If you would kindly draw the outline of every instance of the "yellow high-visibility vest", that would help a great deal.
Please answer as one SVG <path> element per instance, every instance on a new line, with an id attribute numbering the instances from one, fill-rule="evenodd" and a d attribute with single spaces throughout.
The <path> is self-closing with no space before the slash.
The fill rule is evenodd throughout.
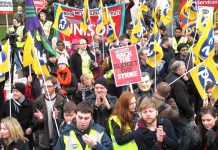
<path id="1" fill-rule="evenodd" d="M 64 135 L 63 138 L 64 140 L 65 150 L 83 150 L 83 148 L 80 143 L 76 136 L 75 132 L 72 130 L 71 129 L 69 136 Z M 99 143 L 101 143 L 101 139 L 103 136 L 104 132 L 101 132 L 101 133 L 93 129 L 91 129 L 89 135 L 90 136 L 94 139 Z M 91 150 L 93 149 L 86 144 L 85 150 Z"/>
<path id="2" fill-rule="evenodd" d="M 16 34 L 18 34 L 16 45 L 18 48 L 23 48 L 23 47 L 25 43 L 26 42 L 22 42 L 22 39 L 24 35 L 23 34 L 24 30 L 24 26 L 22 25 L 18 26 L 18 27 L 16 31 Z M 14 27 L 10 27 L 12 28 L 9 28 L 9 32 L 15 32 Z"/>
<path id="3" fill-rule="evenodd" d="M 114 132 L 111 124 L 111 121 L 114 120 L 119 126 L 121 129 L 121 124 L 119 118 L 117 116 L 114 116 L 110 117 L 108 121 L 109 123 L 110 135 L 111 137 L 114 150 L 138 150 L 138 148 L 134 140 L 131 141 L 127 143 L 122 145 L 118 145 L 115 139 L 114 133 L 112 132 Z M 131 132 L 131 128 L 128 126 L 127 125 L 127 129 L 130 133 Z"/>
<path id="4" fill-rule="evenodd" d="M 172 46 L 176 53 L 178 53 L 177 48 L 180 43 L 186 43 L 187 42 L 187 38 L 185 37 L 181 37 L 178 43 L 177 42 L 175 37 L 173 37 L 173 42 L 172 40 L 173 44 Z"/>

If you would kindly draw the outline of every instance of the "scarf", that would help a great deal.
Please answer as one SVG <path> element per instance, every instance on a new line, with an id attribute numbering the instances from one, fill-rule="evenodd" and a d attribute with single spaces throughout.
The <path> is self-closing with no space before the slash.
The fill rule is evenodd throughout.
<path id="1" fill-rule="evenodd" d="M 71 73 L 68 67 L 63 70 L 57 69 L 57 73 L 56 71 L 58 81 L 60 84 L 62 88 L 62 94 L 66 95 L 68 93 L 65 89 L 64 91 L 64 86 L 70 84 L 72 82 L 71 79 Z M 65 75 L 66 73 L 66 77 L 64 78 L 62 78 L 64 73 Z"/>

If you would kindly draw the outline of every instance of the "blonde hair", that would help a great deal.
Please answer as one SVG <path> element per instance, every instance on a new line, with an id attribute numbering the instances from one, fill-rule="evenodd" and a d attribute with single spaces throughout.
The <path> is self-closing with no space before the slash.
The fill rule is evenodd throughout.
<path id="1" fill-rule="evenodd" d="M 91 79 L 92 83 L 94 83 L 94 79 L 89 73 L 85 73 L 81 75 L 80 80 L 83 85 L 84 83 L 83 82 L 83 78 L 87 78 Z"/>
<path id="2" fill-rule="evenodd" d="M 24 142 L 28 141 L 27 138 L 24 137 L 24 133 L 22 128 L 18 121 L 15 118 L 11 117 L 7 117 L 2 119 L 1 120 L 1 124 L 4 124 L 6 128 L 9 132 L 10 133 L 10 137 L 9 138 L 4 140 L 5 144 L 9 145 L 13 142 L 17 142 L 18 140 L 22 140 Z"/>

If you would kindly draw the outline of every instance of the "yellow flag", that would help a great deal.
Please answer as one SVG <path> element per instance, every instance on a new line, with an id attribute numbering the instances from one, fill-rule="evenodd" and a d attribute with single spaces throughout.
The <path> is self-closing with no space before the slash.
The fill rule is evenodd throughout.
<path id="1" fill-rule="evenodd" d="M 43 61 L 43 60 L 38 58 L 36 52 L 37 51 L 33 51 L 34 55 L 33 62 L 32 66 L 35 73 L 35 74 L 39 75 L 37 74 L 42 74 L 46 76 L 49 76 L 50 75 L 48 69 L 46 65 Z"/>
<path id="2" fill-rule="evenodd" d="M 27 33 L 27 38 L 25 44 L 23 52 L 23 66 L 25 67 L 31 65 L 33 61 L 32 51 L 34 50 L 34 44 L 32 38 L 32 36 L 30 32 Z"/>
<path id="3" fill-rule="evenodd" d="M 182 15 L 186 18 L 192 20 L 196 19 L 197 15 L 197 4 L 196 0 L 187 0 L 187 1 L 183 6 L 180 13 Z"/>
<path id="4" fill-rule="evenodd" d="M 168 1 L 162 13 L 161 18 L 160 18 L 163 23 L 165 26 L 172 22 L 173 22 L 173 11 L 174 5 L 173 0 L 168 0 Z"/>
<path id="5" fill-rule="evenodd" d="M 200 37 L 200 38 L 197 43 L 193 48 L 193 51 L 196 57 L 197 58 L 195 62 L 195 64 L 198 64 L 196 63 L 200 61 L 197 59 L 203 60 L 205 60 L 209 58 L 209 57 L 213 57 L 215 52 L 214 48 L 213 27 L 213 22 L 212 17 L 210 17 L 207 22 L 206 26 L 204 28 L 203 26 L 203 31 L 201 36 Z"/>
<path id="6" fill-rule="evenodd" d="M 112 18 L 110 14 L 106 14 L 108 15 L 108 19 L 107 32 L 107 43 L 109 43 L 117 39 L 117 36 L 115 30 L 115 23 L 114 23 Z"/>
<path id="7" fill-rule="evenodd" d="M 202 99 L 205 99 L 205 89 L 204 89 L 208 82 L 213 82 L 214 84 L 217 80 L 218 82 L 218 71 L 215 64 L 214 60 L 212 58 L 208 58 L 207 60 L 202 63 L 202 65 L 200 65 L 191 71 L 190 74 L 199 93 Z"/>
<path id="8" fill-rule="evenodd" d="M 101 34 L 103 31 L 104 24 L 103 23 L 103 5 L 102 0 L 100 0 L 99 10 L 98 13 L 99 11 L 98 17 L 96 29 L 96 33 L 99 34 Z"/>
<path id="9" fill-rule="evenodd" d="M 84 4 L 83 13 L 82 20 L 80 24 L 80 28 L 81 28 L 83 32 L 87 32 L 86 31 L 88 28 L 88 20 L 90 20 L 89 9 L 88 0 L 84 0 Z"/>
<path id="10" fill-rule="evenodd" d="M 9 71 L 9 62 L 10 64 L 9 60 L 10 62 L 9 57 L 9 40 L 7 40 L 7 41 L 3 47 L 2 46 L 2 51 L 0 53 L 0 73 L 5 73 Z"/>
<path id="11" fill-rule="evenodd" d="M 69 37 L 71 33 L 71 30 L 68 24 L 67 20 L 64 15 L 63 11 L 60 5 L 60 3 L 57 8 L 55 19 L 53 26 L 53 28 L 60 32 Z"/>

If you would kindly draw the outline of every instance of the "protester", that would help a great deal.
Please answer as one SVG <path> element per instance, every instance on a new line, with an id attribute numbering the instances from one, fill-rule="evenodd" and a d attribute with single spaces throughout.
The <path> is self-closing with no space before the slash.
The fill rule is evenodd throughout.
<path id="1" fill-rule="evenodd" d="M 28 139 L 24 137 L 24 133 L 19 123 L 15 118 L 11 117 L 7 117 L 3 119 L 1 119 L 1 120 L 0 141 L 0 146 L 1 150 L 29 150 L 29 144 Z"/>
<path id="2" fill-rule="evenodd" d="M 76 93 L 78 87 L 77 86 L 77 81 L 76 77 L 74 73 L 71 73 L 70 69 L 68 67 L 68 61 L 66 57 L 62 56 L 60 56 L 58 60 L 58 68 L 56 73 L 57 75 L 57 80 L 61 87 L 61 93 L 66 96 L 68 100 L 74 101 L 75 97 L 75 93 Z"/>
<path id="3" fill-rule="evenodd" d="M 14 16 L 12 17 L 17 18 L 20 20 L 21 25 L 24 25 L 25 16 L 25 12 L 24 14 L 22 6 L 18 5 L 17 7 L 17 11 L 14 15 Z"/>
<path id="4" fill-rule="evenodd" d="M 168 149 L 177 150 L 178 148 L 178 144 L 177 140 L 173 127 L 172 123 L 167 119 L 163 119 L 158 117 L 158 108 L 155 102 L 155 100 L 154 100 L 147 99 L 143 100 L 139 107 L 139 111 L 141 112 L 142 117 L 139 121 L 138 125 L 138 129 L 136 131 L 135 137 L 135 141 L 138 147 L 138 150 L 159 149 Z"/>
<path id="5" fill-rule="evenodd" d="M 202 121 L 202 125 L 200 129 L 202 141 L 201 145 L 201 149 L 204 150 L 204 149 L 211 150 L 217 150 L 218 148 L 218 123 L 217 119 L 218 115 L 217 109 L 211 106 L 205 106 L 207 107 L 202 107 L 200 113 Z"/>
<path id="6" fill-rule="evenodd" d="M 171 88 L 169 84 L 165 82 L 162 82 L 158 84 L 155 92 L 154 93 L 153 97 L 156 101 L 158 108 L 158 115 L 162 118 L 167 118 L 171 120 L 175 120 L 178 119 L 179 115 L 179 111 L 177 106 L 174 100 L 170 95 Z"/>
<path id="7" fill-rule="evenodd" d="M 70 56 L 65 48 L 65 45 L 63 41 L 57 41 L 56 46 L 57 46 L 55 50 L 56 50 L 57 54 L 58 54 L 57 57 L 58 58 L 61 56 L 63 56 L 67 58 L 68 60 L 70 57 Z"/>
<path id="8" fill-rule="evenodd" d="M 149 50 L 148 48 L 144 47 L 142 48 L 138 51 L 139 59 L 139 61 L 141 72 L 147 72 L 152 80 L 153 78 L 154 80 L 155 75 L 155 71 L 154 68 L 153 68 L 146 63 L 147 57 Z"/>
<path id="9" fill-rule="evenodd" d="M 187 38 L 182 36 L 182 29 L 178 27 L 175 29 L 175 35 L 172 40 L 173 44 L 172 43 L 173 47 L 174 51 L 175 49 L 175 53 L 179 52 L 177 50 L 178 45 L 182 43 L 186 43 L 187 42 Z"/>
<path id="10" fill-rule="evenodd" d="M 104 128 L 99 125 L 94 123 L 92 119 L 93 114 L 93 110 L 91 104 L 88 102 L 83 101 L 77 105 L 76 112 L 76 117 L 72 124 L 68 125 L 63 132 L 63 133 L 58 140 L 57 144 L 56 145 L 55 150 L 59 150 L 70 149 L 74 148 L 71 146 L 76 146 L 77 149 L 86 149 L 88 148 L 98 150 L 113 150 L 112 144 L 110 139 L 106 133 Z"/>
<path id="11" fill-rule="evenodd" d="M 183 79 L 179 78 L 181 76 L 185 74 L 186 70 L 185 63 L 182 61 L 175 61 L 171 66 L 171 71 L 167 77 L 166 78 L 166 82 L 170 84 L 171 88 L 171 95 L 174 99 L 178 107 L 179 111 L 179 118 L 173 122 L 174 127 L 180 142 L 179 149 L 180 150 L 188 149 L 189 145 L 190 145 L 191 139 L 190 121 L 194 119 L 194 112 L 192 108 L 189 103 L 189 95 L 185 84 Z M 183 76 L 184 79 L 188 78 L 186 77 L 188 76 Z"/>
<path id="12" fill-rule="evenodd" d="M 153 82 L 152 81 L 150 78 L 149 74 L 147 72 L 143 72 L 142 75 L 142 81 L 137 84 L 138 86 L 138 88 L 134 90 L 134 93 L 136 97 L 137 101 L 137 108 L 143 100 L 143 99 L 147 97 L 147 98 L 151 98 L 153 94 L 153 91 L 152 86 L 151 88 Z"/>
<path id="13" fill-rule="evenodd" d="M 30 149 L 34 148 L 33 147 L 33 137 L 32 133 L 34 130 L 34 125 L 32 121 L 33 119 L 33 106 L 32 102 L 25 97 L 25 84 L 21 83 L 15 83 L 12 89 L 13 96 L 14 97 L 10 99 L 6 101 L 5 101 L 0 111 L 0 119 L 11 116 L 12 117 L 16 118 L 20 124 L 25 134 L 25 138 L 26 136 L 29 140 L 30 145 Z"/>
<path id="14" fill-rule="evenodd" d="M 137 113 L 136 106 L 136 100 L 134 94 L 133 94 L 130 92 L 123 92 L 119 98 L 117 103 L 116 104 L 110 117 L 108 122 L 109 122 L 110 135 L 113 143 L 113 148 L 116 149 L 126 149 L 137 150 L 137 147 L 134 141 L 133 142 L 134 134 L 134 130 L 136 126 L 136 124 L 139 118 L 139 114 Z"/>
<path id="15" fill-rule="evenodd" d="M 56 143 L 58 135 L 58 128 L 55 119 L 59 119 L 59 120 L 63 119 L 63 107 L 66 102 L 66 100 L 63 96 L 56 93 L 56 90 L 57 82 L 56 78 L 51 76 L 52 77 L 46 77 L 44 82 L 43 87 L 45 91 L 45 94 L 42 94 L 34 103 L 36 112 L 34 114 L 37 119 L 36 121 L 35 119 L 35 123 L 39 132 L 39 149 L 46 150 L 52 150 Z M 55 112 L 59 114 L 53 118 L 53 112 Z"/>
<path id="16" fill-rule="evenodd" d="M 59 129 L 60 133 L 62 133 L 67 125 L 71 123 L 72 123 L 72 122 L 76 115 L 75 112 L 76 114 L 75 110 L 76 112 L 76 105 L 73 101 L 69 101 L 65 103 L 63 109 L 64 117 L 64 121 L 60 124 Z"/>
<path id="17" fill-rule="evenodd" d="M 83 38 L 79 40 L 79 50 L 78 50 L 71 56 L 70 60 L 71 64 L 70 63 L 71 72 L 75 73 L 76 76 L 78 80 L 78 82 L 82 74 L 87 73 L 88 73 L 93 76 L 93 74 L 92 70 L 94 69 L 94 65 L 95 59 L 93 54 L 87 49 L 88 47 L 87 40 Z"/>
<path id="18" fill-rule="evenodd" d="M 83 74 L 80 78 L 80 80 L 81 82 L 78 88 L 78 91 L 76 92 L 75 99 L 76 104 L 77 104 L 82 101 L 86 100 L 87 97 L 93 94 L 94 90 L 94 80 L 92 76 L 90 74 L 87 73 Z"/>
<path id="19" fill-rule="evenodd" d="M 88 97 L 87 98 L 86 100 L 90 102 L 93 106 L 94 111 L 93 116 L 94 121 L 107 129 L 108 127 L 107 120 L 111 114 L 117 100 L 117 98 L 116 97 L 111 95 L 107 93 L 107 87 L 108 89 L 107 80 L 103 77 L 101 77 L 97 79 L 94 84 L 94 93 Z"/>
<path id="20" fill-rule="evenodd" d="M 214 86 L 215 85 L 211 82 L 208 82 L 205 88 L 206 96 L 204 100 L 203 101 L 203 106 L 214 106 L 218 111 L 218 102 L 216 98 L 215 98 L 213 94 L 212 89 Z"/>

